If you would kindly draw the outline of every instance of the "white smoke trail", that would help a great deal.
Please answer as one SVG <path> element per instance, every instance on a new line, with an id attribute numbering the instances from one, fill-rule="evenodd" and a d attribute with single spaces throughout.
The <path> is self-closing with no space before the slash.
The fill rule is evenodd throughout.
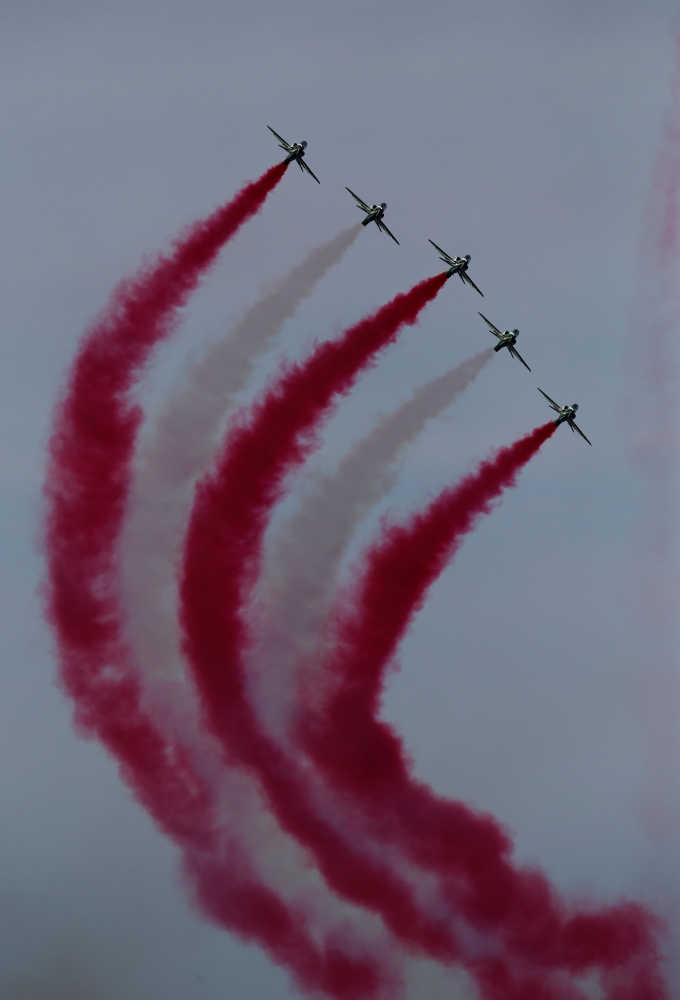
<path id="1" fill-rule="evenodd" d="M 151 430 L 146 433 L 137 458 L 136 479 L 122 549 L 122 573 L 128 611 L 129 631 L 144 677 L 182 677 L 183 670 L 179 647 L 175 569 L 196 479 L 211 461 L 221 428 L 238 392 L 247 384 L 258 357 L 269 348 L 281 328 L 332 266 L 338 264 L 361 230 L 360 225 L 353 225 L 326 243 L 311 250 L 299 265 L 290 270 L 270 292 L 253 305 L 224 339 L 218 341 L 183 379 L 180 387 L 172 393 Z"/>
<path id="2" fill-rule="evenodd" d="M 353 531 L 371 507 L 390 490 L 397 476 L 396 462 L 403 450 L 423 429 L 426 423 L 444 410 L 471 384 L 493 356 L 493 349 L 489 348 L 477 354 L 452 370 L 426 383 L 394 412 L 382 419 L 372 432 L 355 446 L 333 474 L 319 476 L 296 510 L 279 531 L 267 559 L 261 587 L 261 605 L 264 611 L 260 636 L 253 652 L 253 683 L 256 688 L 255 700 L 268 724 L 282 739 L 296 692 L 295 674 L 296 664 L 308 660 L 316 644 L 337 585 L 337 573 Z"/>

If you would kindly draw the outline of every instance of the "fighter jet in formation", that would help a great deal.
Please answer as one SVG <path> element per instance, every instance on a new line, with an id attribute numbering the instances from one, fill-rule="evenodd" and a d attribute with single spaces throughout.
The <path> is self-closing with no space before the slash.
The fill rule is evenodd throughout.
<path id="1" fill-rule="evenodd" d="M 367 204 L 348 188 L 346 189 L 356 201 L 359 208 L 368 214 L 361 224 L 366 227 L 371 221 L 375 222 L 378 228 L 386 233 L 398 244 L 400 243 L 383 222 L 384 213 L 387 206 L 385 202 L 378 205 L 374 204 L 370 206 Z"/>
<path id="2" fill-rule="evenodd" d="M 593 445 L 590 441 L 575 423 L 575 415 L 578 408 L 578 404 L 566 405 L 561 407 L 545 393 L 539 387 L 539 391 L 544 396 L 549 403 L 552 409 L 556 411 L 559 415 L 555 421 L 556 427 L 564 422 L 568 423 L 572 430 L 577 432 L 586 440 L 589 445 Z"/>
<path id="3" fill-rule="evenodd" d="M 467 282 L 484 298 L 483 294 L 466 272 L 471 259 L 471 256 L 459 257 L 452 258 L 431 240 L 429 241 L 441 255 L 440 259 L 450 268 L 447 278 L 457 273 L 464 284 Z"/>
<path id="4" fill-rule="evenodd" d="M 483 293 L 467 273 L 471 259 L 470 255 L 452 257 L 430 239 L 429 241 L 440 255 L 440 259 L 448 268 L 446 279 L 457 274 L 463 283 L 469 284 L 483 297 Z M 518 329 L 502 331 L 480 312 L 479 316 L 483 319 L 498 342 L 493 348 L 496 353 L 506 347 L 511 357 L 516 358 L 530 371 L 532 371 L 516 349 L 516 343 L 519 333 Z M 351 189 L 345 188 L 354 199 L 357 205 L 366 214 L 361 224 L 365 226 L 374 221 L 379 230 L 384 232 L 399 246 L 399 242 L 383 221 L 387 203 L 369 205 L 361 199 Z M 302 171 L 307 171 L 318 184 L 319 180 L 304 160 L 307 142 L 303 141 L 290 144 L 271 128 L 266 126 L 278 141 L 281 149 L 286 153 L 285 164 L 296 162 Z M 539 389 L 553 410 L 558 414 L 555 425 L 565 422 L 590 445 L 593 445 L 586 436 L 574 422 L 578 404 L 560 406 L 545 393 Z"/>
<path id="5" fill-rule="evenodd" d="M 480 312 L 479 314 L 489 327 L 492 334 L 498 338 L 499 342 L 493 349 L 495 352 L 499 352 L 502 348 L 507 348 L 511 356 L 517 358 L 530 372 L 531 370 L 519 353 L 516 349 L 516 340 L 519 333 L 518 329 L 502 332 L 497 328 Z"/>
<path id="6" fill-rule="evenodd" d="M 307 145 L 307 141 L 302 141 L 298 143 L 289 144 L 269 126 L 267 127 L 275 136 L 279 141 L 280 147 L 288 154 L 284 162 L 288 164 L 294 161 L 298 163 L 301 171 L 307 171 L 320 185 L 320 182 L 314 173 L 303 159 Z"/>

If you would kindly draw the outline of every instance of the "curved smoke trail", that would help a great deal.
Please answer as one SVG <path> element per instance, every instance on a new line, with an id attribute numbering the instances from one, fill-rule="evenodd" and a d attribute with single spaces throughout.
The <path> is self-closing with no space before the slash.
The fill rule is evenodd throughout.
<path id="1" fill-rule="evenodd" d="M 327 694 L 321 705 L 316 691 L 301 703 L 299 740 L 325 780 L 341 796 L 360 806 L 380 842 L 396 843 L 413 862 L 436 873 L 451 886 L 450 903 L 473 929 L 505 944 L 511 969 L 526 974 L 546 970 L 542 990 L 560 990 L 552 972 L 581 974 L 599 967 L 605 974 L 608 996 L 619 996 L 625 984 L 636 983 L 631 996 L 661 997 L 665 994 L 659 973 L 654 921 L 642 908 L 627 903 L 598 912 L 568 911 L 542 875 L 535 871 L 513 869 L 509 859 L 511 843 L 495 822 L 471 812 L 466 806 L 439 798 L 411 777 L 408 759 L 395 732 L 378 718 L 385 674 L 400 641 L 426 597 L 427 591 L 482 515 L 488 513 L 506 489 L 515 485 L 518 473 L 556 429 L 552 421 L 502 450 L 454 487 L 448 489 L 403 525 L 383 526 L 381 534 L 363 557 L 358 581 L 347 589 L 333 611 L 329 631 L 329 646 L 319 670 Z"/>
<path id="2" fill-rule="evenodd" d="M 181 656 L 174 571 L 190 507 L 195 480 L 209 464 L 216 447 L 216 437 L 239 391 L 246 385 L 258 357 L 269 348 L 277 333 L 333 265 L 338 264 L 361 231 L 360 225 L 353 225 L 312 250 L 243 315 L 223 339 L 210 347 L 171 394 L 138 449 L 135 478 L 122 547 L 122 571 L 128 630 L 145 689 L 145 701 L 164 731 L 172 733 L 191 754 L 194 765 L 209 783 L 219 813 L 223 816 L 232 838 L 257 859 L 263 879 L 291 902 L 303 897 L 308 910 L 314 899 L 316 928 L 330 928 L 350 919 L 355 929 L 387 954 L 383 933 L 372 916 L 347 906 L 332 896 L 297 844 L 280 831 L 264 809 L 258 789 L 246 775 L 224 768 L 219 749 L 203 732 L 192 691 L 187 688 Z"/>
<path id="3" fill-rule="evenodd" d="M 371 956 L 350 933 L 319 939 L 310 929 L 305 912 L 290 907 L 254 874 L 249 859 L 218 828 L 210 790 L 183 747 L 165 736 L 145 709 L 135 662 L 125 639 L 117 555 L 129 493 L 132 460 L 141 414 L 129 395 L 156 346 L 174 330 L 187 299 L 216 259 L 221 248 L 260 207 L 286 171 L 286 164 L 278 164 L 199 224 L 193 225 L 176 241 L 171 252 L 150 263 L 116 289 L 105 312 L 85 335 L 57 410 L 49 448 L 45 493 L 47 504 L 45 546 L 47 559 L 46 614 L 57 638 L 61 683 L 74 701 L 76 723 L 82 732 L 97 736 L 118 761 L 123 778 L 162 830 L 183 848 L 185 867 L 203 908 L 230 929 L 264 946 L 273 958 L 289 968 L 301 988 L 347 999 L 383 992 L 387 982 L 382 956 Z"/>
<path id="4" fill-rule="evenodd" d="M 166 401 L 151 430 L 147 431 L 138 453 L 134 487 L 123 542 L 123 576 L 130 636 L 141 668 L 147 678 L 181 679 L 184 675 L 177 618 L 175 572 L 196 480 L 209 465 L 217 447 L 217 437 L 236 397 L 252 375 L 257 358 L 270 347 L 277 334 L 332 266 L 338 264 L 361 231 L 360 223 L 347 228 L 322 245 L 315 247 L 242 316 L 225 337 L 216 342 L 182 379 L 179 386 Z"/>
<path id="5" fill-rule="evenodd" d="M 319 425 L 338 396 L 348 391 L 363 371 L 404 325 L 415 323 L 422 309 L 445 284 L 446 274 L 423 281 L 344 333 L 339 340 L 318 345 L 305 364 L 288 366 L 277 383 L 232 427 L 216 468 L 199 484 L 189 526 L 180 592 L 184 647 L 203 705 L 207 723 L 232 761 L 258 776 L 280 825 L 311 851 L 329 885 L 344 898 L 380 913 L 391 931 L 400 939 L 438 959 L 451 962 L 458 952 L 454 933 L 438 916 L 421 909 L 410 885 L 382 859 L 339 833 L 320 810 L 303 772 L 263 727 L 246 693 L 245 659 L 250 641 L 248 611 L 261 557 L 262 541 L 271 509 L 283 492 L 284 477 L 310 453 Z"/>
<path id="6" fill-rule="evenodd" d="M 494 355 L 492 347 L 473 356 L 450 371 L 427 382 L 353 447 L 334 473 L 318 475 L 301 500 L 294 514 L 280 527 L 267 558 L 260 587 L 263 616 L 252 661 L 258 680 L 258 703 L 270 726 L 282 735 L 297 691 L 296 670 L 301 661 L 314 664 L 311 655 L 321 633 L 337 583 L 338 570 L 354 530 L 372 506 L 390 491 L 397 479 L 396 463 L 401 453 L 422 431 L 427 422 L 437 416 L 463 393 Z"/>
<path id="7" fill-rule="evenodd" d="M 338 341 L 319 345 L 305 364 L 288 366 L 251 409 L 234 419 L 218 462 L 199 486 L 189 526 L 180 596 L 184 646 L 204 710 L 205 734 L 174 727 L 147 706 L 137 663 L 128 643 L 119 556 L 141 413 L 130 396 L 155 347 L 177 324 L 179 311 L 228 238 L 258 209 L 286 170 L 281 163 L 176 242 L 173 251 L 118 287 L 105 313 L 86 335 L 57 410 L 46 483 L 47 613 L 59 645 L 62 683 L 75 702 L 77 725 L 102 741 L 118 760 L 123 778 L 163 831 L 181 847 L 185 872 L 198 906 L 221 925 L 263 946 L 274 960 L 288 968 L 300 989 L 340 1000 L 382 1000 L 399 992 L 403 952 L 363 912 L 378 914 L 406 951 L 467 969 L 485 1000 L 575 1000 L 591 994 L 577 980 L 599 974 L 599 992 L 610 1000 L 658 1000 L 665 995 L 659 974 L 654 921 L 643 909 L 628 903 L 602 910 L 567 907 L 540 873 L 511 866 L 511 841 L 496 823 L 413 782 L 397 736 L 377 719 L 384 670 L 429 586 L 462 539 L 555 429 L 551 423 L 502 451 L 402 527 L 385 528 L 366 558 L 358 582 L 335 606 L 318 677 L 309 675 L 296 731 L 307 757 L 271 736 L 250 697 L 246 664 L 258 624 L 253 601 L 262 559 L 263 537 L 274 505 L 284 493 L 286 476 L 310 454 L 329 409 L 405 324 L 412 324 L 445 282 L 446 274 L 423 282 L 350 329 Z M 298 885 L 267 875 L 267 851 L 290 851 L 296 880 L 312 856 L 325 880 Z M 240 794 L 247 816 L 234 838 L 228 809 L 238 807 Z M 270 824 L 255 846 L 244 835 L 263 821 Z M 252 805 L 260 788 L 272 813 Z"/>

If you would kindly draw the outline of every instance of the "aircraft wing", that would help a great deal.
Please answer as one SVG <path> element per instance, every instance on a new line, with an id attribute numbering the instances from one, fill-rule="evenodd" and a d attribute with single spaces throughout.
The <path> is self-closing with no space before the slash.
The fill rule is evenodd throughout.
<path id="1" fill-rule="evenodd" d="M 491 332 L 500 339 L 502 339 L 502 334 L 500 330 L 493 325 L 481 312 L 477 314 L 479 314 L 482 319 L 486 322 L 489 327 Z"/>
<path id="2" fill-rule="evenodd" d="M 509 345 L 509 350 L 511 354 L 519 360 L 527 368 L 530 372 L 531 370 L 519 353 L 513 346 Z"/>
<path id="3" fill-rule="evenodd" d="M 301 167 L 305 170 L 320 184 L 319 180 L 305 161 L 300 158 L 298 161 Z"/>
<path id="4" fill-rule="evenodd" d="M 562 408 L 556 404 L 554 400 L 553 400 L 545 393 L 539 387 L 538 390 L 546 399 L 550 404 L 553 409 L 558 412 L 561 412 Z"/>
<path id="5" fill-rule="evenodd" d="M 457 272 L 463 277 L 464 281 L 467 281 L 483 298 L 484 296 L 481 291 L 472 280 L 466 272 L 462 271 Z"/>
<path id="6" fill-rule="evenodd" d="M 570 421 L 570 425 L 572 429 L 579 433 L 582 438 L 584 438 L 588 444 L 592 446 L 592 444 L 586 436 L 574 422 Z"/>
<path id="7" fill-rule="evenodd" d="M 346 186 L 346 190 L 354 197 L 358 204 L 358 206 L 368 213 L 371 211 L 371 208 L 361 199 L 353 192 Z"/>
<path id="8" fill-rule="evenodd" d="M 454 265 L 454 260 L 444 251 L 431 240 L 428 240 L 442 256 L 450 265 Z"/>
<path id="9" fill-rule="evenodd" d="M 399 245 L 399 241 L 394 236 L 382 220 L 376 220 L 379 228 L 383 230 Z"/>
<path id="10" fill-rule="evenodd" d="M 267 127 L 275 136 L 282 144 L 284 148 L 290 152 L 292 148 L 290 144 L 289 144 L 277 133 L 268 125 Z"/>

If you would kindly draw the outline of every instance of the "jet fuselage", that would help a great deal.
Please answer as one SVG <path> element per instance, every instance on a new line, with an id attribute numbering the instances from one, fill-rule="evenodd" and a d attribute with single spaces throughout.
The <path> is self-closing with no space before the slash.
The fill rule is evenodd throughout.
<path id="1" fill-rule="evenodd" d="M 578 403 L 571 406 L 567 406 L 563 407 L 558 417 L 555 421 L 556 426 L 558 426 L 564 422 L 572 423 L 575 418 L 578 407 Z"/>
<path id="2" fill-rule="evenodd" d="M 305 149 L 307 144 L 304 140 L 302 143 L 293 143 L 290 153 L 284 162 L 288 164 L 289 163 L 295 161 L 299 162 L 305 154 Z"/>
<path id="3" fill-rule="evenodd" d="M 506 347 L 508 348 L 516 346 L 517 335 L 519 331 L 505 331 L 502 336 L 502 338 L 499 342 L 493 349 L 496 353 L 497 352 Z"/>
<path id="4" fill-rule="evenodd" d="M 362 225 L 364 226 L 368 225 L 371 221 L 380 222 L 384 216 L 384 206 L 380 205 L 372 205 L 368 214 L 364 220 L 362 220 Z"/>
<path id="5" fill-rule="evenodd" d="M 464 284 L 465 280 L 461 272 L 467 272 L 468 266 L 470 262 L 471 258 L 468 254 L 464 257 L 455 257 L 450 267 L 447 277 L 448 278 L 455 274 L 459 275 Z"/>

